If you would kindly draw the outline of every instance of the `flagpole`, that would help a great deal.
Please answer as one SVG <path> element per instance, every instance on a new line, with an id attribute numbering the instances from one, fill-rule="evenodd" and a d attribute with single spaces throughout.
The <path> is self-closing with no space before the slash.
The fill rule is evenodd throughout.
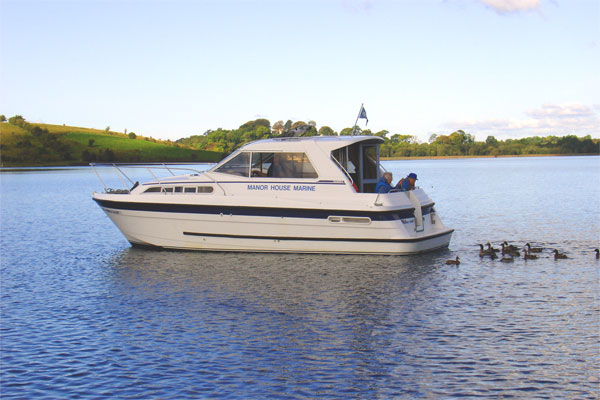
<path id="1" fill-rule="evenodd" d="M 352 129 L 352 135 L 353 137 L 357 126 L 358 119 L 360 118 L 361 113 L 363 109 L 364 103 L 361 103 L 361 108 L 360 106 L 359 112 L 354 125 Z"/>

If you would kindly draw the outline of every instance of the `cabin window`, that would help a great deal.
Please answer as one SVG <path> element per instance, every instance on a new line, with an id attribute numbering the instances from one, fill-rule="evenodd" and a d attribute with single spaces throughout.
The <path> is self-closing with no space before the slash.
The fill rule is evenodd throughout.
<path id="1" fill-rule="evenodd" d="M 195 193 L 196 191 L 196 187 L 185 187 L 184 190 L 185 193 Z"/>
<path id="2" fill-rule="evenodd" d="M 274 153 L 262 153 L 254 152 L 252 155 L 251 172 L 252 176 L 262 176 L 264 177 L 269 176 L 270 170 L 272 171 L 273 159 Z"/>
<path id="3" fill-rule="evenodd" d="M 213 187 L 211 186 L 200 186 L 196 189 L 198 189 L 198 193 L 212 193 L 213 191 Z"/>
<path id="4" fill-rule="evenodd" d="M 254 152 L 252 155 L 252 162 L 251 164 L 252 176 L 257 176 L 283 178 L 317 178 L 317 173 L 305 153 L 270 153 Z"/>
<path id="5" fill-rule="evenodd" d="M 183 192 L 183 187 L 175 187 L 174 193 L 175 191 L 175 193 L 179 193 Z"/>
<path id="6" fill-rule="evenodd" d="M 161 188 L 159 187 L 151 187 L 147 189 L 144 192 L 144 193 L 159 192 L 161 191 Z"/>
<path id="7" fill-rule="evenodd" d="M 164 189 L 163 187 L 163 192 L 165 192 L 172 193 L 173 191 L 173 187 L 165 187 Z"/>
<path id="8" fill-rule="evenodd" d="M 232 175 L 243 176 L 247 177 L 249 175 L 250 157 L 248 152 L 242 152 L 215 170 L 215 172 L 223 173 Z"/>

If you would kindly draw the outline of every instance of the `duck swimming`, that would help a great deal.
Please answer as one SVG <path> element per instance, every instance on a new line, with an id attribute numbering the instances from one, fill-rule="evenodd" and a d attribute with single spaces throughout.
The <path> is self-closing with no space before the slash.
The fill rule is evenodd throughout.
<path id="1" fill-rule="evenodd" d="M 488 249 L 486 250 L 493 252 L 493 253 L 497 253 L 499 250 L 495 248 L 493 248 L 490 242 L 486 242 L 488 243 L 486 244 Z"/>
<path id="2" fill-rule="evenodd" d="M 514 259 L 512 254 L 508 253 L 508 254 L 502 257 L 500 261 L 505 263 L 514 262 Z"/>
<path id="3" fill-rule="evenodd" d="M 523 249 L 523 256 L 525 260 L 533 260 L 538 259 L 538 256 L 530 254 L 526 249 Z"/>
<path id="4" fill-rule="evenodd" d="M 537 247 L 531 247 L 530 243 L 526 243 L 526 245 L 524 245 L 528 248 L 528 252 L 531 253 L 541 253 L 543 250 L 543 248 Z"/>
<path id="5" fill-rule="evenodd" d="M 594 250 L 596 254 L 596 259 L 600 259 L 600 249 L 597 248 Z"/>
<path id="6" fill-rule="evenodd" d="M 489 250 L 484 250 L 484 246 L 481 244 L 479 244 L 480 248 L 479 256 L 482 257 L 490 254 L 492 252 Z"/>
<path id="7" fill-rule="evenodd" d="M 565 254 L 559 253 L 557 249 L 554 249 L 554 258 L 555 260 L 560 259 L 566 259 L 568 258 Z"/>
<path id="8" fill-rule="evenodd" d="M 460 264 L 460 260 L 458 256 L 457 256 L 455 260 L 448 260 L 446 261 L 446 265 L 458 265 Z"/>
<path id="9" fill-rule="evenodd" d="M 503 252 L 505 248 L 509 251 L 519 251 L 519 250 L 517 246 L 511 245 L 506 241 L 505 240 L 502 244 Z"/>
<path id="10" fill-rule="evenodd" d="M 502 254 L 504 255 L 508 254 L 512 256 L 513 257 L 520 257 L 520 251 L 515 246 L 509 245 L 505 242 L 503 243 L 502 244 Z"/>
<path id="11" fill-rule="evenodd" d="M 479 256 L 481 257 L 490 256 L 490 258 L 495 259 L 497 258 L 497 256 L 495 252 L 491 247 L 488 242 L 488 249 L 484 249 L 483 245 L 481 244 L 479 244 L 480 248 Z"/>

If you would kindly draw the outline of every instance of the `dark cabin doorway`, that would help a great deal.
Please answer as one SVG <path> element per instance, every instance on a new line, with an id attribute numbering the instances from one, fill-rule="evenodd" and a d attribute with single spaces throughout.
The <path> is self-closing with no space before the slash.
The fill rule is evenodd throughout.
<path id="1" fill-rule="evenodd" d="M 346 171 L 356 185 L 360 193 L 374 193 L 376 185 L 382 174 L 380 163 L 379 141 L 364 141 L 332 151 L 332 155 Z"/>

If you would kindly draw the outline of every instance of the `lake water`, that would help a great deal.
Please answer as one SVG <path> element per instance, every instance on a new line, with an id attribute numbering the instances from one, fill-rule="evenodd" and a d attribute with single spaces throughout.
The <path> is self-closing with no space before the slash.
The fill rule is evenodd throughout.
<path id="1" fill-rule="evenodd" d="M 91 192 L 103 188 L 89 168 L 0 173 L 1 236 L 0 327 L 0 396 L 4 399 L 112 398 L 131 399 L 231 398 L 426 399 L 466 397 L 592 399 L 600 397 L 600 263 L 592 250 L 600 245 L 600 157 L 547 157 L 385 162 L 396 179 L 413 171 L 419 175 L 418 184 L 428 192 L 445 224 L 456 229 L 449 249 L 419 256 L 362 256 L 249 254 L 133 250 L 91 198 Z M 504 240 L 521 245 L 528 242 L 545 248 L 539 260 L 506 264 L 478 257 L 478 243 L 492 242 L 497 246 Z M 550 251 L 556 247 L 570 259 L 554 261 Z M 462 262 L 459 267 L 445 265 L 445 261 L 458 255 Z"/>

